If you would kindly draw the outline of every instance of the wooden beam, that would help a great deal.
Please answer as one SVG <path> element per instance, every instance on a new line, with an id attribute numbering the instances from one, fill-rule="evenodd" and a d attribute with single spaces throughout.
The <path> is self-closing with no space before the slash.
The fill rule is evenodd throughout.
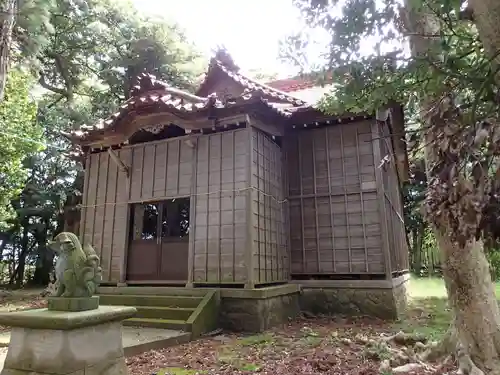
<path id="1" fill-rule="evenodd" d="M 121 159 L 116 154 L 111 148 L 108 148 L 108 153 L 113 161 L 115 162 L 120 170 L 126 174 L 127 178 L 131 177 L 130 176 L 130 174 L 129 167 L 125 165 Z"/>
<path id="2" fill-rule="evenodd" d="M 282 136 L 284 135 L 284 131 L 283 126 L 278 126 L 274 124 L 265 123 L 255 118 L 252 118 L 252 121 L 251 125 L 268 134 L 272 136 Z"/>

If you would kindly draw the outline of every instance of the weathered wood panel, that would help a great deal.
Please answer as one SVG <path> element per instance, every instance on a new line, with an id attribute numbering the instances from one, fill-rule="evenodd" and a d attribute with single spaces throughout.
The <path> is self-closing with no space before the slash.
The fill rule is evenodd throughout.
<path id="1" fill-rule="evenodd" d="M 296 275 L 305 274 L 383 274 L 385 270 L 381 236 L 379 199 L 377 199 L 371 129 L 369 121 L 298 131 L 285 139 L 284 144 L 286 152 L 289 192 L 291 273 Z"/>
<path id="2" fill-rule="evenodd" d="M 382 211 L 385 213 L 385 220 L 387 224 L 387 236 L 389 249 L 391 272 L 396 272 L 407 271 L 409 268 L 409 257 L 405 233 L 405 229 L 403 216 L 402 199 L 397 171 L 397 164 L 393 152 L 393 147 L 389 127 L 383 123 L 377 123 L 379 138 L 380 155 L 383 158 L 387 156 L 390 160 L 381 167 L 382 182 L 385 210 Z"/>
<path id="3" fill-rule="evenodd" d="M 85 179 L 82 216 L 81 237 L 84 243 L 90 243 L 95 249 L 100 258 L 104 282 L 119 280 L 123 262 L 124 249 L 127 232 L 128 188 L 129 181 L 124 172 L 120 170 L 106 152 L 89 154 L 86 161 L 87 169 Z M 130 165 L 131 149 L 115 151 L 124 163 Z"/>
<path id="4" fill-rule="evenodd" d="M 285 229 L 284 210 L 285 203 L 283 191 L 282 168 L 282 152 L 280 147 L 268 136 L 256 128 L 251 128 L 252 145 L 251 188 L 252 206 L 251 211 L 253 232 L 253 244 L 251 248 L 253 258 L 254 276 L 254 283 L 270 283 L 288 280 L 288 269 L 287 234 Z"/>
<path id="5" fill-rule="evenodd" d="M 192 174 L 192 149 L 181 139 L 174 138 L 160 143 L 149 143 L 137 145 L 132 147 L 131 181 L 130 200 L 134 202 L 182 197 L 186 197 L 190 195 L 190 191 Z"/>
<path id="6" fill-rule="evenodd" d="M 244 283 L 248 279 L 245 264 L 247 213 L 246 197 L 249 193 L 247 177 L 248 144 L 247 129 L 217 133 L 199 137 L 197 144 L 196 175 L 196 200 L 194 224 L 191 235 L 194 241 L 193 252 L 193 282 L 198 283 Z"/>
<path id="7" fill-rule="evenodd" d="M 179 197 L 189 197 L 192 203 L 189 235 L 191 258 L 189 274 L 193 283 L 226 284 L 243 284 L 248 282 L 248 272 L 246 267 L 248 206 L 250 194 L 248 165 L 250 160 L 248 129 L 239 129 L 234 131 L 198 136 L 195 149 L 189 147 L 182 138 L 129 146 L 114 151 L 126 166 L 131 167 L 129 177 L 118 167 L 106 151 L 89 155 L 86 166 L 83 219 L 81 234 L 83 239 L 95 247 L 102 260 L 104 282 L 122 282 L 126 280 L 126 266 L 128 250 L 130 203 L 154 201 Z M 280 253 L 277 236 L 286 237 L 283 229 L 274 229 L 273 223 L 278 221 L 276 209 L 272 209 L 264 216 L 270 235 L 263 244 L 262 266 L 268 280 L 283 279 L 287 273 L 288 260 Z M 279 182 L 279 163 L 278 156 L 270 154 L 264 177 L 270 180 L 268 186 L 275 180 Z"/>
<path id="8" fill-rule="evenodd" d="M 126 251 L 128 243 L 129 203 L 130 180 L 123 171 L 118 171 L 116 183 L 116 203 L 113 207 L 113 217 L 114 217 L 112 233 L 112 242 L 110 260 L 110 281 L 121 282 L 125 282 L 125 263 L 127 251 Z M 125 165 L 130 166 L 132 161 L 132 148 L 124 148 L 117 152 L 118 157 L 122 160 Z"/>

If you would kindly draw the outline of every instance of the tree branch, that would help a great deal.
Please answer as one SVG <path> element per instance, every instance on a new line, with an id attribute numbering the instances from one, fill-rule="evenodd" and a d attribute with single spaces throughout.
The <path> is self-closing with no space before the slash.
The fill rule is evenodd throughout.
<path id="1" fill-rule="evenodd" d="M 41 72 L 40 73 L 39 84 L 44 88 L 48 90 L 58 94 L 62 96 L 67 98 L 68 96 L 68 94 L 66 90 L 61 88 L 56 87 L 49 84 L 45 79 L 45 75 Z"/>

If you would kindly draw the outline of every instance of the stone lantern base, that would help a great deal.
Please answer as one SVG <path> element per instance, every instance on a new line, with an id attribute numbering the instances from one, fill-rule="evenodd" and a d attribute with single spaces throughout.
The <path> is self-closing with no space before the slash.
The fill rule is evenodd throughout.
<path id="1" fill-rule="evenodd" d="M 7 355 L 1 375 L 48 375 L 52 374 L 56 375 L 110 375 L 127 374 L 127 370 L 122 343 L 122 321 L 135 315 L 136 311 L 135 307 L 111 306 L 101 306 L 96 309 L 73 312 L 41 309 L 4 313 L 0 313 L 0 325 L 13 326 Z"/>

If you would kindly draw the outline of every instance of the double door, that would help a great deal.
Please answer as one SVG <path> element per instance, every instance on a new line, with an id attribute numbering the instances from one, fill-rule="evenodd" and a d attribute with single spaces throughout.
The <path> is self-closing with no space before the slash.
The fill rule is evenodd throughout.
<path id="1" fill-rule="evenodd" d="M 189 198 L 171 200 L 141 204 L 135 204 L 131 207 L 129 247 L 127 261 L 127 281 L 152 281 L 183 282 L 187 281 L 188 275 L 189 222 Z"/>

